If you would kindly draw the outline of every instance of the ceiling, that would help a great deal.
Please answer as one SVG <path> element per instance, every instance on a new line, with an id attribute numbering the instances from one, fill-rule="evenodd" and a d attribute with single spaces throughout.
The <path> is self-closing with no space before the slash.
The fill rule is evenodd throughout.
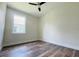
<path id="1" fill-rule="evenodd" d="M 33 15 L 37 17 L 40 17 L 44 15 L 49 12 L 51 11 L 49 10 L 54 10 L 52 9 L 56 8 L 60 6 L 63 6 L 64 4 L 68 4 L 70 3 L 58 2 L 47 2 L 41 6 L 41 12 L 38 11 L 38 7 L 33 5 L 28 4 L 28 2 L 9 2 L 8 5 L 9 6 L 17 9 L 25 12 L 29 14 Z"/>

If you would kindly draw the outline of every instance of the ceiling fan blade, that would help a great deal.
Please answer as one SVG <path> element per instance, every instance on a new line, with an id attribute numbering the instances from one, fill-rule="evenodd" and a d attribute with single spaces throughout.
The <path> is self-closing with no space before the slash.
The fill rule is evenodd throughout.
<path id="1" fill-rule="evenodd" d="M 33 3 L 32 3 L 28 3 L 32 5 L 38 5 Z"/>
<path id="2" fill-rule="evenodd" d="M 41 11 L 41 9 L 42 8 L 38 7 L 38 10 Z"/>
<path id="3" fill-rule="evenodd" d="M 45 3 L 47 2 L 41 2 L 40 5 L 44 4 Z"/>

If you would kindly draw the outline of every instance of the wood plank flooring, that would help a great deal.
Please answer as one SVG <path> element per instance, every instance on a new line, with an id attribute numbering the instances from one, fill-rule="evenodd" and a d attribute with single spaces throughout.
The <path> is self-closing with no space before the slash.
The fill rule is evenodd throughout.
<path id="1" fill-rule="evenodd" d="M 14 46 L 7 47 L 3 48 L 3 49 L 0 53 L 0 57 L 79 57 L 79 51 L 77 50 L 72 49 L 60 46 L 53 44 L 52 44 L 45 42 L 41 41 L 37 41 L 35 42 L 34 42 L 26 44 L 22 44 Z"/>

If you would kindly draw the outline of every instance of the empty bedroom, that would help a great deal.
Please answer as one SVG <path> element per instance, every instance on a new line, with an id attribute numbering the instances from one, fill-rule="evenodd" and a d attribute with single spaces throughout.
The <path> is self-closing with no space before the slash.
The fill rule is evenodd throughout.
<path id="1" fill-rule="evenodd" d="M 79 57 L 79 2 L 0 2 L 0 57 Z"/>

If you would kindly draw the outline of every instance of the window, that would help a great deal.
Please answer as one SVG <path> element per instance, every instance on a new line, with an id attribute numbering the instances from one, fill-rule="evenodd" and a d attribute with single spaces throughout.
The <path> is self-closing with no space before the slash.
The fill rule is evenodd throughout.
<path id="1" fill-rule="evenodd" d="M 26 18 L 23 16 L 18 15 L 14 14 L 13 17 L 13 28 L 12 32 L 15 33 L 25 33 L 25 22 Z"/>

